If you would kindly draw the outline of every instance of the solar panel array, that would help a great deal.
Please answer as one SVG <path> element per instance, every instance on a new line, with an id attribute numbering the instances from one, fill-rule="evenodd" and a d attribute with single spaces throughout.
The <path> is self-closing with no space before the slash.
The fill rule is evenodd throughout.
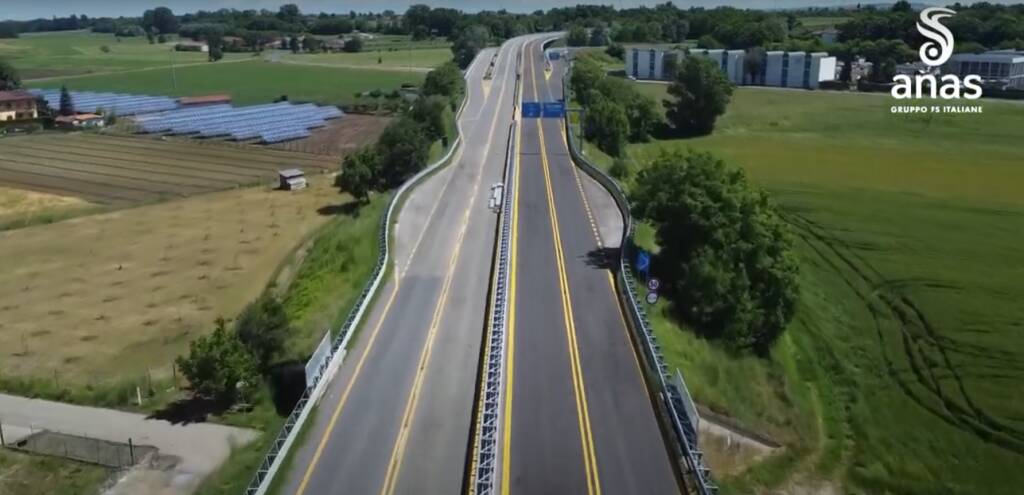
<path id="1" fill-rule="evenodd" d="M 122 116 L 135 115 L 172 110 L 179 107 L 178 101 L 170 97 L 71 91 L 69 91 L 75 112 L 96 113 L 102 110 Z M 60 107 L 60 90 L 46 90 L 32 89 L 32 93 L 45 99 L 50 107 L 56 109 Z"/>
<path id="2" fill-rule="evenodd" d="M 322 107 L 312 104 L 292 104 L 288 102 L 275 103 L 243 107 L 235 107 L 225 104 L 180 109 L 137 117 L 136 122 L 143 133 L 161 133 L 209 138 L 223 137 L 241 141 L 256 139 L 267 144 L 281 142 L 310 136 L 309 130 L 325 126 L 327 120 L 342 117 L 343 113 L 335 107 Z"/>

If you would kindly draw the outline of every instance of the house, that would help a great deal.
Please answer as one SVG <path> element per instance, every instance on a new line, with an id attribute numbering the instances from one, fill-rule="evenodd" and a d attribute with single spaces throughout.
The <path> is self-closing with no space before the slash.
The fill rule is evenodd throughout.
<path id="1" fill-rule="evenodd" d="M 209 95 L 189 97 L 182 97 L 178 99 L 179 105 L 183 107 L 190 106 L 190 107 L 219 104 L 230 104 L 232 101 L 232 97 L 227 94 L 212 94 L 214 95 Z"/>
<path id="2" fill-rule="evenodd" d="M 954 54 L 943 68 L 944 73 L 965 77 L 969 75 L 977 75 L 981 77 L 984 86 L 999 89 L 1017 89 L 1024 90 L 1024 51 L 1008 50 L 992 50 L 980 54 L 968 53 Z"/>
<path id="3" fill-rule="evenodd" d="M 279 179 L 279 188 L 286 191 L 293 190 L 298 190 L 306 188 L 308 184 L 303 171 L 296 169 L 287 169 L 278 171 Z"/>
<path id="4" fill-rule="evenodd" d="M 181 41 L 175 45 L 175 51 L 185 51 L 196 52 L 209 53 L 209 46 L 206 42 L 186 41 Z"/>
<path id="5" fill-rule="evenodd" d="M 59 116 L 54 119 L 56 125 L 61 128 L 70 129 L 103 128 L 105 124 L 104 117 L 101 115 L 93 113 L 77 113 L 77 114 L 65 116 Z"/>
<path id="6" fill-rule="evenodd" d="M 0 91 L 0 122 L 23 120 L 29 120 L 38 118 L 38 112 L 36 96 L 26 91 L 18 90 L 13 91 Z"/>

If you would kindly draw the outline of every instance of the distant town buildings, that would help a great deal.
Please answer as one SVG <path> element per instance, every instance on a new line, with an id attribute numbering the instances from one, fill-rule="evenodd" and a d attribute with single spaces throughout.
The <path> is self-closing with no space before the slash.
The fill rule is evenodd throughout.
<path id="1" fill-rule="evenodd" d="M 0 121 L 6 121 L 29 120 L 38 118 L 38 112 L 36 100 L 36 96 L 26 91 L 17 90 L 13 91 L 0 91 Z"/>
<path id="2" fill-rule="evenodd" d="M 666 69 L 686 56 L 698 56 L 706 58 L 718 65 L 732 83 L 738 85 L 755 85 L 815 89 L 824 81 L 836 80 L 836 59 L 823 52 L 810 53 L 773 51 L 765 53 L 763 58 L 738 50 L 707 49 L 673 50 L 657 46 L 626 46 L 626 74 L 636 79 L 663 80 L 669 79 L 672 75 Z"/>
<path id="3" fill-rule="evenodd" d="M 963 53 L 953 55 L 943 68 L 944 72 L 958 75 L 962 77 L 973 74 L 981 76 L 985 87 L 1000 89 L 1024 89 L 1024 51 L 1006 50 L 996 50 L 977 54 Z"/>

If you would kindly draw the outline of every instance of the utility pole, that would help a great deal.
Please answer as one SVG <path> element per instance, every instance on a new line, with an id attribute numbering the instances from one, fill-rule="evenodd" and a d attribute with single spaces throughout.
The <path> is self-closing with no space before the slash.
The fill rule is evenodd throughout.
<path id="1" fill-rule="evenodd" d="M 172 87 L 173 91 L 177 92 L 176 78 L 176 74 L 174 62 L 174 55 L 176 50 L 172 49 L 170 52 L 170 63 L 172 83 Z"/>

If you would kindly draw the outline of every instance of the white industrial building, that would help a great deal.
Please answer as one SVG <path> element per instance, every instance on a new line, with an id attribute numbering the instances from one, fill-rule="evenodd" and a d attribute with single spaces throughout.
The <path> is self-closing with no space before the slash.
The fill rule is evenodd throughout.
<path id="1" fill-rule="evenodd" d="M 944 67 L 943 72 L 957 75 L 963 77 L 970 75 L 977 75 L 981 77 L 985 86 L 1001 89 L 1024 89 L 1024 51 L 1006 50 L 995 50 L 978 54 L 964 53 L 953 55 Z"/>
<path id="2" fill-rule="evenodd" d="M 747 74 L 745 66 L 746 54 L 743 50 L 694 49 L 689 51 L 689 56 L 699 56 L 707 58 L 717 64 L 732 83 L 738 85 L 759 85 L 814 89 L 818 88 L 821 82 L 836 80 L 836 58 L 822 52 L 809 53 L 803 52 L 785 52 L 779 51 L 767 52 L 759 74 Z M 653 46 L 627 46 L 626 51 L 625 73 L 634 79 L 663 80 L 668 78 L 664 72 L 665 58 L 675 56 L 681 58 L 687 55 L 685 51 Z"/>

